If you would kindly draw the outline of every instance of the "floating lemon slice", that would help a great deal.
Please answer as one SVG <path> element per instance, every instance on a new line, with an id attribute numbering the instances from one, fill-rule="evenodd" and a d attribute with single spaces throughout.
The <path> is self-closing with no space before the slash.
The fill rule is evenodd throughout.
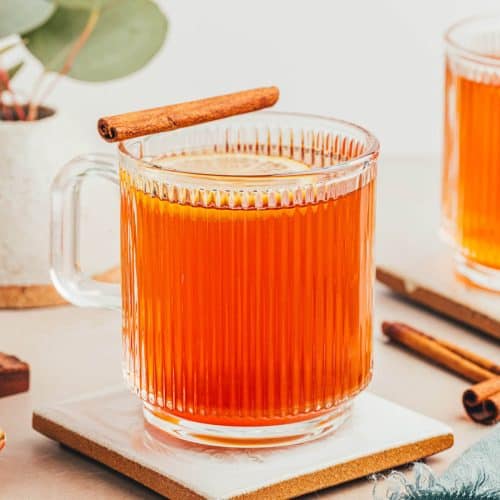
<path id="1" fill-rule="evenodd" d="M 241 153 L 214 153 L 212 154 L 199 154 L 153 158 L 153 163 L 166 169 L 170 169 L 179 171 L 199 174 L 218 175 L 251 176 L 256 175 L 268 175 L 307 172 L 311 167 L 305 163 L 282 157 Z"/>

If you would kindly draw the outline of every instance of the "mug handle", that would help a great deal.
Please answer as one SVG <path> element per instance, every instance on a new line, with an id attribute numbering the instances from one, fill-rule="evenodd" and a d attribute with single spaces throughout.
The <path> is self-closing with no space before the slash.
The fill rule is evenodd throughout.
<path id="1" fill-rule="evenodd" d="M 100 282 L 93 279 L 81 271 L 79 262 L 80 224 L 80 190 L 85 179 L 94 176 L 101 177 L 119 185 L 119 177 L 115 164 L 115 159 L 113 155 L 96 153 L 78 156 L 65 165 L 53 181 L 51 195 L 51 240 L 50 256 L 51 264 L 50 275 L 57 290 L 64 298 L 75 305 L 84 306 L 102 307 L 112 309 L 121 309 L 121 298 L 120 285 Z"/>

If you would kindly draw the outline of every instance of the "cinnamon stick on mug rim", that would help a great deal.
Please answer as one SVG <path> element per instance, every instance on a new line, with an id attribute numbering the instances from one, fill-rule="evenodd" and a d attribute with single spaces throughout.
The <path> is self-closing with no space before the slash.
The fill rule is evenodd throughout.
<path id="1" fill-rule="evenodd" d="M 468 351 L 447 341 L 442 341 L 413 328 L 403 323 L 393 322 L 383 322 L 382 326 L 382 330 L 384 334 L 393 340 L 405 346 L 440 365 L 445 367 L 454 372 L 473 382 L 479 382 L 496 376 L 494 369 L 499 368 L 493 362 Z"/>
<path id="2" fill-rule="evenodd" d="M 100 118 L 98 122 L 98 131 L 102 138 L 109 142 L 115 142 L 137 137 L 173 130 L 194 125 L 254 111 L 273 106 L 279 98 L 279 89 L 275 86 L 252 89 L 224 95 L 149 109 Z"/>

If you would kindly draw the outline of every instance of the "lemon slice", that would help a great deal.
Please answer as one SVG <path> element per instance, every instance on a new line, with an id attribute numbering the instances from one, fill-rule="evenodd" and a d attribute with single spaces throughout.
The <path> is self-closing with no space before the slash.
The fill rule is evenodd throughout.
<path id="1" fill-rule="evenodd" d="M 305 163 L 282 157 L 240 153 L 214 153 L 212 154 L 198 154 L 155 158 L 152 162 L 166 169 L 190 173 L 202 174 L 243 176 L 264 175 L 281 174 L 307 172 L 311 167 Z"/>

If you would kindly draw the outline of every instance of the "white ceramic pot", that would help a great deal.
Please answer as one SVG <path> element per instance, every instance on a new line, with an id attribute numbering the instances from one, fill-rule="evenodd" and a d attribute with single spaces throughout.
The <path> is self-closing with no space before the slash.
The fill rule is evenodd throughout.
<path id="1" fill-rule="evenodd" d="M 62 113 L 57 112 L 51 116 L 32 122 L 16 122 L 0 121 L 0 307 L 31 307 L 56 304 L 63 302 L 52 286 L 49 276 L 49 233 L 50 211 L 50 186 L 56 174 L 64 164 L 78 154 L 89 151 L 89 141 L 85 141 L 77 121 Z M 101 257 L 101 266 L 109 265 L 110 259 Z M 101 250 L 103 245 L 102 234 L 95 237 L 99 239 Z M 91 203 L 96 200 L 89 199 L 86 203 Z"/>

